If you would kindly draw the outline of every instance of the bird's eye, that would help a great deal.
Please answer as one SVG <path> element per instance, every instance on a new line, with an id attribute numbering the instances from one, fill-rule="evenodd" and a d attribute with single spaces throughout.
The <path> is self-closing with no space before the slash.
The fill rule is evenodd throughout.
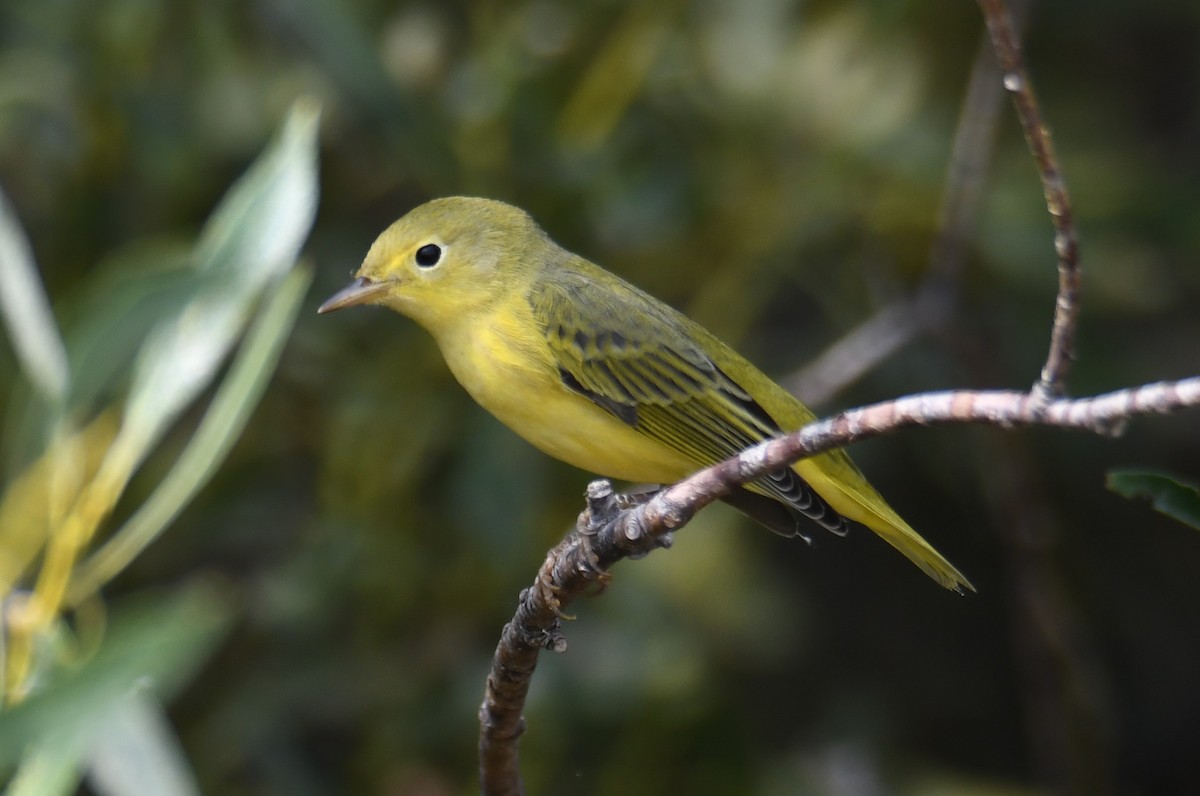
<path id="1" fill-rule="evenodd" d="M 434 244 L 426 244 L 418 249 L 415 255 L 415 260 L 418 265 L 422 267 L 427 268 L 437 265 L 440 260 L 442 253 L 441 248 Z"/>

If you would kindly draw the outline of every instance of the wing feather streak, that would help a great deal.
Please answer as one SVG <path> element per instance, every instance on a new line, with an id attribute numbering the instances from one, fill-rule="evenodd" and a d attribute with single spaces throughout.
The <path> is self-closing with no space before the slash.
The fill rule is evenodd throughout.
<path id="1" fill-rule="evenodd" d="M 687 321 L 630 286 L 618 285 L 623 294 L 614 299 L 610 284 L 598 289 L 583 273 L 572 273 L 562 281 L 540 281 L 529 295 L 530 307 L 543 325 L 546 342 L 554 356 L 564 385 L 587 398 L 640 432 L 672 448 L 701 467 L 715 463 L 783 432 L 770 414 L 690 340 Z M 834 532 L 845 533 L 845 521 L 793 470 L 787 467 L 746 487 L 776 500 Z M 620 315 L 622 330 L 612 329 L 612 319 Z"/>

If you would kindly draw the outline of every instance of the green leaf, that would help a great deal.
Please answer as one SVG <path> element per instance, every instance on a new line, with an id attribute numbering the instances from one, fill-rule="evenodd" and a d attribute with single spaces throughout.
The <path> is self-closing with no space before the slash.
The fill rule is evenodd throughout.
<path id="1" fill-rule="evenodd" d="M 73 739 L 52 736 L 31 747 L 23 757 L 19 770 L 4 792 L 5 796 L 68 796 L 77 792 L 80 773 L 82 752 L 81 745 Z"/>
<path id="2" fill-rule="evenodd" d="M 181 241 L 161 239 L 134 243 L 90 268 L 78 286 L 55 304 L 67 346 L 70 382 L 65 400 L 65 415 L 69 418 L 93 417 L 99 408 L 126 390 L 133 361 L 154 328 L 180 313 L 196 292 L 200 278 L 191 266 L 191 244 Z M 64 408 L 48 403 L 42 393 L 29 388 L 15 390 L 10 399 L 0 448 L 4 453 L 4 474 L 13 479 L 47 449 Z"/>
<path id="3" fill-rule="evenodd" d="M 0 190 L 0 316 L 6 324 L 21 366 L 41 394 L 51 403 L 61 404 L 67 391 L 69 376 L 65 348 L 37 270 L 30 245 L 4 194 Z"/>
<path id="4" fill-rule="evenodd" d="M 54 672 L 51 682 L 15 707 L 0 713 L 0 773 L 12 766 L 30 749 L 35 751 L 26 760 L 44 760 L 36 751 L 44 745 L 46 750 L 78 748 L 85 751 L 96 732 L 104 732 L 109 718 L 137 685 L 147 682 L 161 695 L 168 696 L 187 681 L 215 644 L 229 617 L 230 604 L 211 588 L 195 587 L 170 597 L 115 611 L 110 632 L 96 654 L 73 670 Z M 61 770 L 65 761 L 57 760 L 54 769 Z"/>
<path id="5" fill-rule="evenodd" d="M 126 523 L 90 558 L 79 566 L 73 578 L 71 603 L 88 596 L 119 572 L 168 526 L 183 508 L 211 478 L 244 428 L 270 380 L 312 277 L 311 268 L 301 268 L 290 273 L 268 299 L 263 310 L 256 318 L 232 365 L 195 433 L 175 464 L 153 492 Z"/>
<path id="6" fill-rule="evenodd" d="M 106 257 L 89 270 L 79 289 L 59 303 L 73 382 L 68 397 L 69 409 L 89 416 L 100 402 L 125 388 L 136 355 L 154 329 L 179 314 L 196 293 L 202 279 L 192 266 L 194 242 L 163 238 L 137 241 Z"/>
<path id="7" fill-rule="evenodd" d="M 162 704 L 144 689 L 135 689 L 108 717 L 104 730 L 95 737 L 88 756 L 88 783 L 95 792 L 104 796 L 142 796 L 149 793 L 158 796 L 198 796 L 200 791 Z"/>
<path id="8" fill-rule="evenodd" d="M 1182 482 L 1167 474 L 1149 471 L 1126 469 L 1109 471 L 1106 480 L 1107 488 L 1127 498 L 1149 499 L 1154 509 L 1193 528 L 1200 529 L 1200 487 Z"/>
<path id="9" fill-rule="evenodd" d="M 316 147 L 319 111 L 309 102 L 299 102 L 293 109 L 279 137 L 227 194 L 204 229 L 195 251 L 195 268 L 204 278 L 194 298 L 177 314 L 152 331 L 139 356 L 135 369 L 120 441 L 123 454 L 139 459 L 169 423 L 206 387 L 241 332 L 259 295 L 292 267 L 312 225 L 317 199 Z"/>

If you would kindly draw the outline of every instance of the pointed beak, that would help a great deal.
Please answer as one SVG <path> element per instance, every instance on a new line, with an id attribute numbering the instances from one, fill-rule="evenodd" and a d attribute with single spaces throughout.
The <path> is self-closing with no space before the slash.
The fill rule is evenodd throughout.
<path id="1" fill-rule="evenodd" d="M 336 293 L 324 302 L 317 310 L 318 314 L 323 314 L 349 307 L 370 303 L 377 297 L 381 296 L 388 288 L 388 284 L 384 282 L 376 282 L 364 277 L 359 277 L 346 287 Z"/>

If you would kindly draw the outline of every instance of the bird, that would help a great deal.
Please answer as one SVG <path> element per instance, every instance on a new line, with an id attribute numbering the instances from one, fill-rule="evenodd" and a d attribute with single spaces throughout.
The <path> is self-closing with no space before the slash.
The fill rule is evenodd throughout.
<path id="1" fill-rule="evenodd" d="M 526 211 L 499 200 L 454 196 L 428 200 L 394 222 L 375 239 L 352 282 L 318 307 L 321 314 L 359 305 L 381 305 L 411 319 L 431 334 L 454 377 L 481 407 L 545 454 L 602 477 L 643 484 L 671 484 L 764 441 L 798 429 L 817 418 L 797 398 L 693 320 L 598 265 L 557 245 Z M 842 536 L 851 520 L 867 526 L 943 587 L 956 591 L 975 590 L 971 583 L 888 505 L 842 448 L 800 460 L 734 491 L 723 500 L 779 535 L 804 537 L 807 521 Z"/>

